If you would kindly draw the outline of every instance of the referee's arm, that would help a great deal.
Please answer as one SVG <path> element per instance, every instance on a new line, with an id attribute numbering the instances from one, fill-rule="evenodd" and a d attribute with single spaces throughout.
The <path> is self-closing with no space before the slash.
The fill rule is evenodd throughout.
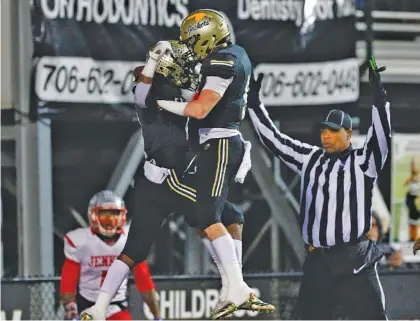
<path id="1" fill-rule="evenodd" d="M 268 113 L 263 104 L 259 100 L 258 93 L 260 88 L 253 88 L 251 85 L 250 95 L 254 99 L 251 99 L 248 109 L 251 120 L 262 144 L 274 155 L 284 161 L 285 164 L 297 173 L 301 172 L 304 161 L 314 150 L 318 149 L 318 147 L 314 146 L 292 139 L 288 136 L 280 132 L 275 126 L 270 118 Z"/>
<path id="2" fill-rule="evenodd" d="M 374 96 L 374 100 L 372 108 L 372 124 L 369 129 L 365 143 L 363 148 L 359 149 L 357 154 L 359 163 L 361 168 L 366 175 L 373 178 L 377 177 L 385 162 L 387 157 L 391 142 L 390 104 L 387 100 L 386 92 L 380 80 L 379 72 L 373 73 L 371 69 L 369 77 Z"/>

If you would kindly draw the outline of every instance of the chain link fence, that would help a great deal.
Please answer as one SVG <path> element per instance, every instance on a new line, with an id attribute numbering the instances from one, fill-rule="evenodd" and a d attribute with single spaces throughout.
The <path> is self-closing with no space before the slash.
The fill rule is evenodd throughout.
<path id="1" fill-rule="evenodd" d="M 52 282 L 43 282 L 39 283 L 33 284 L 28 285 L 28 289 L 30 294 L 30 301 L 29 305 L 30 311 L 30 318 L 34 320 L 59 319 L 62 319 L 62 317 L 57 316 L 56 310 L 57 304 L 59 301 L 58 295 L 58 291 L 56 291 L 56 285 Z"/>

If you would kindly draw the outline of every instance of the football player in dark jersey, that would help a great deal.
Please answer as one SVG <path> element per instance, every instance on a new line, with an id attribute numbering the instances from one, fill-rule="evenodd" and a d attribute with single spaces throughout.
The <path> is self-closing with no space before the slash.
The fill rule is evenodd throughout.
<path id="1" fill-rule="evenodd" d="M 242 182 L 250 167 L 249 150 L 246 146 L 239 131 L 240 122 L 244 119 L 247 103 L 247 95 L 252 69 L 250 60 L 246 52 L 242 47 L 232 44 L 229 37 L 230 31 L 223 15 L 215 10 L 204 9 L 193 12 L 185 18 L 180 27 L 180 38 L 190 49 L 191 53 L 196 60 L 201 62 L 201 82 L 198 89 L 198 98 L 190 102 L 179 102 L 171 100 L 158 100 L 159 107 L 178 115 L 195 119 L 199 135 L 200 157 L 198 161 L 198 171 L 196 177 L 197 200 L 196 207 L 199 221 L 219 258 L 227 276 L 229 285 L 224 304 L 217 306 L 212 315 L 213 319 L 223 318 L 231 314 L 237 309 L 245 309 L 264 312 L 273 312 L 275 307 L 257 298 L 250 287 L 244 282 L 241 268 L 236 258 L 234 242 L 221 221 L 221 214 L 226 202 L 230 185 L 235 181 Z"/>
<path id="2" fill-rule="evenodd" d="M 188 56 L 188 51 L 186 46 L 178 41 L 157 43 L 166 51 L 171 51 L 173 54 L 164 54 L 154 63 L 154 68 L 147 68 L 152 55 L 149 54 L 149 59 L 142 71 L 136 68 L 137 74 L 136 84 L 134 88 L 136 104 L 140 107 L 138 113 L 142 128 L 146 158 L 144 170 L 146 178 L 135 183 L 139 192 L 136 198 L 137 215 L 132 220 L 130 231 L 125 247 L 119 257 L 110 268 L 104 282 L 96 304 L 82 315 L 82 319 L 100 319 L 107 308 L 108 300 L 135 264 L 146 259 L 152 244 L 163 221 L 169 213 L 174 212 L 183 213 L 188 224 L 196 230 L 209 250 L 214 260 L 215 258 L 210 242 L 199 229 L 199 225 L 196 219 L 194 205 L 196 201 L 196 191 L 190 184 L 192 175 L 188 173 L 187 169 L 192 167 L 194 160 L 191 153 L 185 130 L 187 120 L 157 107 L 157 99 L 167 99 L 181 101 L 191 100 L 198 77 L 191 69 L 195 64 Z M 242 234 L 243 214 L 232 204 L 227 201 L 223 211 L 223 222 L 236 241 L 240 241 Z M 226 279 L 221 271 L 222 283 L 226 283 Z M 157 51 L 156 47 L 151 52 Z"/>

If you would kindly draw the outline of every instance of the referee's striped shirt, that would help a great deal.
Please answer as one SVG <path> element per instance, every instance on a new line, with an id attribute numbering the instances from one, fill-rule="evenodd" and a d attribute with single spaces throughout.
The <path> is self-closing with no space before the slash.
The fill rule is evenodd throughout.
<path id="1" fill-rule="evenodd" d="M 375 181 L 386 159 L 390 144 L 391 133 L 390 125 L 389 102 L 384 106 L 372 107 L 372 124 L 370 128 L 363 148 L 351 150 L 338 157 L 327 154 L 323 149 L 294 140 L 278 131 L 275 127 L 263 105 L 249 107 L 249 113 L 254 126 L 263 145 L 276 156 L 283 160 L 286 165 L 301 175 L 301 186 L 300 217 L 304 242 L 317 247 L 329 247 L 339 244 L 355 241 L 370 230 L 371 220 L 372 194 Z"/>

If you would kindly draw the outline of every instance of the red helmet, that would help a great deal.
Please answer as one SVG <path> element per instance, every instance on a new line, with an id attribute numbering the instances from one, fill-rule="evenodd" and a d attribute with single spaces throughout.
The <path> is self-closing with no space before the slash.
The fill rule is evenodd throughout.
<path id="1" fill-rule="evenodd" d="M 126 215 L 127 211 L 123 199 L 110 190 L 104 190 L 94 195 L 89 202 L 88 215 L 91 229 L 95 232 L 108 237 L 121 233 L 126 222 Z M 100 212 L 105 210 L 118 211 L 116 215 L 108 215 L 104 216 L 100 215 Z"/>

